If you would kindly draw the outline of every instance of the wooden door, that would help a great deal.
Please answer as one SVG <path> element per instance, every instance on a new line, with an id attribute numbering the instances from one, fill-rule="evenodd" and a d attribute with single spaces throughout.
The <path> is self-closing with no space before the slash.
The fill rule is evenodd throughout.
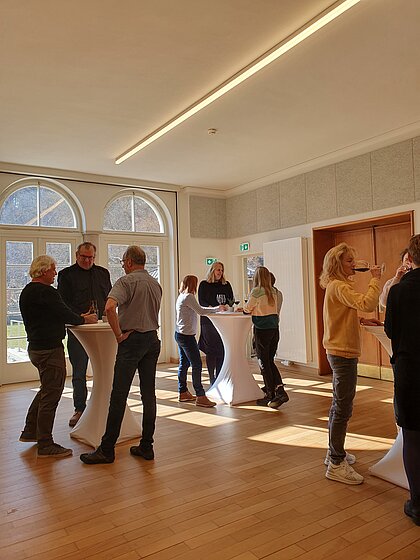
<path id="1" fill-rule="evenodd" d="M 413 232 L 413 211 L 396 214 L 319 228 L 313 229 L 313 237 L 315 294 L 317 323 L 319 374 L 323 375 L 331 372 L 322 343 L 323 335 L 323 322 L 322 311 L 325 291 L 320 288 L 318 279 L 322 269 L 322 264 L 325 253 L 332 247 L 340 242 L 346 242 L 355 248 L 360 259 L 366 260 L 372 264 L 386 263 L 386 271 L 381 280 L 381 289 L 387 279 L 391 278 L 399 264 L 400 252 L 406 247 Z M 359 369 L 360 375 L 385 379 L 392 379 L 392 372 L 389 366 L 389 358 L 375 338 L 362 330 L 362 352 Z M 355 277 L 357 291 L 365 292 L 371 277 L 370 273 L 358 273 Z M 362 315 L 366 317 L 375 317 L 383 320 L 385 314 L 378 309 L 374 313 Z"/>
<path id="2" fill-rule="evenodd" d="M 412 229 L 410 223 L 401 223 L 389 225 L 379 226 L 374 228 L 376 258 L 376 264 L 385 263 L 386 268 L 382 278 L 382 285 L 394 275 L 401 263 L 400 258 L 400 254 L 408 245 Z M 381 379 L 393 380 L 392 369 L 390 365 L 390 357 L 380 344 L 379 366 Z M 380 308 L 379 318 L 383 322 L 385 315 L 385 310 Z"/>

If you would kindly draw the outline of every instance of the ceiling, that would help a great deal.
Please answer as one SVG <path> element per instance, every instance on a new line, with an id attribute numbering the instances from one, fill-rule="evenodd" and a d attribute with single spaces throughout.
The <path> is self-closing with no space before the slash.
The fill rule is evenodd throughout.
<path id="1" fill-rule="evenodd" d="M 0 160 L 8 163 L 82 172 L 235 193 L 242 188 L 270 183 L 307 169 L 420 134 L 420 2 L 416 0 L 364 0 L 250 79 L 119 166 L 114 163 L 115 158 L 334 3 L 328 0 L 74 0 L 70 2 L 53 0 L 0 0 L 1 17 L 0 28 Z M 218 129 L 216 135 L 208 135 L 208 128 Z"/>

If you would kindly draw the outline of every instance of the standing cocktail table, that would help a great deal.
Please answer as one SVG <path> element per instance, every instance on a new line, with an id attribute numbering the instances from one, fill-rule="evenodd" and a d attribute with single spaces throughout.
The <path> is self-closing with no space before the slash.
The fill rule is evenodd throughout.
<path id="1" fill-rule="evenodd" d="M 387 481 L 402 487 L 408 489 L 408 483 L 403 463 L 402 452 L 403 454 L 403 440 L 402 431 L 400 428 L 394 443 L 391 448 L 383 458 L 369 469 L 372 474 Z M 377 338 L 389 355 L 392 355 L 391 341 L 386 335 L 382 326 L 365 326 L 364 329 L 371 333 Z"/>
<path id="2" fill-rule="evenodd" d="M 93 376 L 93 385 L 90 398 L 87 402 L 86 409 L 77 424 L 70 432 L 70 436 L 95 448 L 99 445 L 105 430 L 113 379 L 113 375 L 117 344 L 111 328 L 108 323 L 100 321 L 95 324 L 68 327 L 84 347 L 92 364 Z M 120 436 L 117 443 L 135 438 L 140 438 L 140 422 L 126 405 Z"/>
<path id="3" fill-rule="evenodd" d="M 211 398 L 221 400 L 229 405 L 233 405 L 262 398 L 264 395 L 251 373 L 246 355 L 246 343 L 252 323 L 251 316 L 236 312 L 220 312 L 208 316 L 221 336 L 224 345 L 225 355 L 222 368 L 216 380 L 206 394 Z"/>

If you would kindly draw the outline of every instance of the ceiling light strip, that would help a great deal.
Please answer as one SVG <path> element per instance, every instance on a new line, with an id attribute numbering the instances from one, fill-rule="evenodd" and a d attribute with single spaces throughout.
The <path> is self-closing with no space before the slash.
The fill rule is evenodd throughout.
<path id="1" fill-rule="evenodd" d="M 198 101 L 184 111 L 156 130 L 119 156 L 115 161 L 116 164 L 120 164 L 164 135 L 174 128 L 200 111 L 231 90 L 280 57 L 332 21 L 361 1 L 362 0 L 345 0 L 332 8 L 326 13 L 310 23 L 306 27 L 302 28 L 294 35 L 269 51 Z"/>

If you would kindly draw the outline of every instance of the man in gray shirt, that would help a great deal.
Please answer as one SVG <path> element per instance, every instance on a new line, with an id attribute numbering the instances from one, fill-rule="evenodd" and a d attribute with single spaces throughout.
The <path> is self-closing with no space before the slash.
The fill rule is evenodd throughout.
<path id="1" fill-rule="evenodd" d="M 149 460 L 154 458 L 153 444 L 156 416 L 156 401 L 155 388 L 156 366 L 160 350 L 160 341 L 157 336 L 158 318 L 162 294 L 162 289 L 158 282 L 145 270 L 146 255 L 139 246 L 128 246 L 121 262 L 126 275 L 117 280 L 108 296 L 105 308 L 108 321 L 115 335 L 118 345 L 116 360 L 114 368 L 114 377 L 106 428 L 99 447 L 93 452 L 80 455 L 81 461 L 87 464 L 112 463 L 115 458 L 115 445 L 119 436 L 127 399 L 136 369 L 139 373 L 140 391 L 143 407 L 142 434 L 139 445 L 130 448 L 130 454 Z"/>

